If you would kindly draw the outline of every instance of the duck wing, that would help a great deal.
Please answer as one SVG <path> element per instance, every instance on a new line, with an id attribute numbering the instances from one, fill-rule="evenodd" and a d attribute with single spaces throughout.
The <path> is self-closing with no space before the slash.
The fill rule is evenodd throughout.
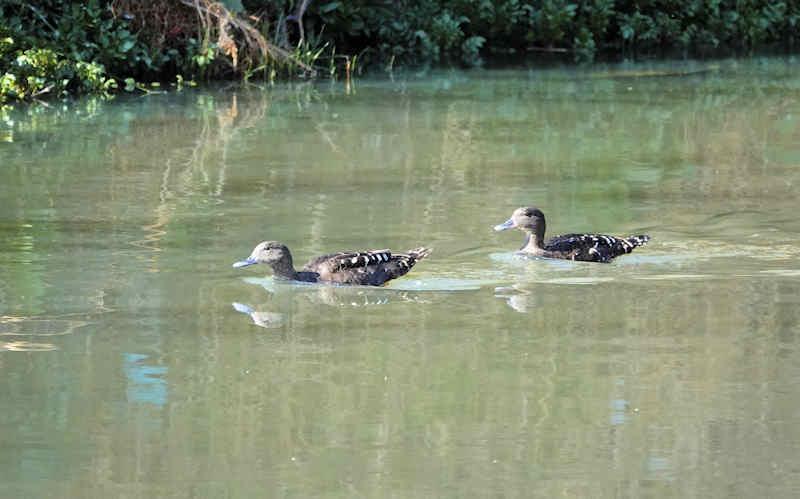
<path id="1" fill-rule="evenodd" d="M 324 270 L 330 272 L 335 272 L 344 269 L 351 269 L 360 268 L 391 260 L 392 256 L 390 249 L 382 250 L 371 250 L 355 252 L 343 252 L 324 255 L 314 258 L 306 264 L 303 270 L 320 272 Z"/>
<path id="2" fill-rule="evenodd" d="M 382 285 L 390 280 L 405 274 L 419 261 L 431 252 L 426 248 L 418 248 L 407 253 L 401 253 L 393 254 L 389 249 L 338 253 L 320 256 L 307 263 L 303 270 L 319 274 L 319 280 L 329 282 L 344 284 L 373 285 Z"/>
<path id="3" fill-rule="evenodd" d="M 544 244 L 544 249 L 555 257 L 560 258 L 582 261 L 600 262 L 607 263 L 617 256 L 629 253 L 636 247 L 645 244 L 650 238 L 646 235 L 632 236 L 625 238 L 599 234 L 567 234 L 551 238 Z"/>

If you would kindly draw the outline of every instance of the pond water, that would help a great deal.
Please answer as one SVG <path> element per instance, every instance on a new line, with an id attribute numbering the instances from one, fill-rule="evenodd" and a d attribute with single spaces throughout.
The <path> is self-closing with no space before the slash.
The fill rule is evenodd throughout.
<path id="1" fill-rule="evenodd" d="M 797 497 L 800 492 L 800 200 L 800 74 L 796 58 L 758 58 L 541 69 L 453 71 L 329 83 L 226 87 L 18 109 L 0 119 L 0 497 L 231 497 Z M 271 280 L 263 266 L 234 269 L 230 266 L 262 239 L 282 240 L 300 263 L 327 251 L 431 246 L 435 251 L 408 275 L 383 288 L 294 285 Z M 592 231 L 619 235 L 649 233 L 652 243 L 607 265 L 517 258 L 523 234 L 490 230 L 520 205 L 536 205 L 547 214 L 549 234 Z"/>

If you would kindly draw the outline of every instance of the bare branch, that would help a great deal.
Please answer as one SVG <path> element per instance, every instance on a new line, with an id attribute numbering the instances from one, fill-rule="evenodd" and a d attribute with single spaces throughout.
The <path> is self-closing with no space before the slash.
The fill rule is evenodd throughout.
<path id="1" fill-rule="evenodd" d="M 177 0 L 183 4 L 196 9 L 203 25 L 207 32 L 212 17 L 217 19 L 220 33 L 218 42 L 221 48 L 233 59 L 235 68 L 238 58 L 238 48 L 234 48 L 235 43 L 227 30 L 230 25 L 240 32 L 244 40 L 246 46 L 252 50 L 257 50 L 263 58 L 272 57 L 290 62 L 310 73 L 316 73 L 315 69 L 309 65 L 299 60 L 287 51 L 273 44 L 269 43 L 259 31 L 246 21 L 237 17 L 218 2 L 211 0 Z M 303 5 L 307 6 L 310 0 L 304 0 Z M 302 10 L 297 10 L 302 16 Z"/>

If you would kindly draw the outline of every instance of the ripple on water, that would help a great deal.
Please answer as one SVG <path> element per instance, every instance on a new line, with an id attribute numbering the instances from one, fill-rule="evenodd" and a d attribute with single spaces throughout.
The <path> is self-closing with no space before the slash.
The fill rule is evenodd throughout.
<path id="1" fill-rule="evenodd" d="M 70 334 L 79 328 L 89 324 L 87 321 L 68 319 L 45 318 L 14 316 L 0 316 L 0 337 L 11 337 L 6 341 L 0 341 L 0 351 L 31 352 L 53 351 L 59 349 L 55 344 L 17 339 L 15 337 L 45 337 L 60 336 Z"/>
<path id="2" fill-rule="evenodd" d="M 489 268 L 439 267 L 439 273 L 459 276 L 425 276 L 393 280 L 386 287 L 348 286 L 280 281 L 270 277 L 260 278 L 248 277 L 243 280 L 262 287 L 270 293 L 276 293 L 279 289 L 303 292 L 313 290 L 309 295 L 317 301 L 331 305 L 365 306 L 400 301 L 425 302 L 424 292 L 470 291 L 507 282 L 521 281 L 545 284 L 586 286 L 608 283 L 621 280 L 668 281 L 751 278 L 755 276 L 775 276 L 798 277 L 800 273 L 799 269 L 763 269 L 763 261 L 784 259 L 796 256 L 799 250 L 789 245 L 772 246 L 767 253 L 763 246 L 694 240 L 696 241 L 671 241 L 658 244 L 654 252 L 641 252 L 623 256 L 608 264 L 533 257 L 514 252 L 491 253 L 488 258 L 496 264 Z M 724 258 L 736 258 L 736 264 L 724 264 Z M 712 266 L 708 262 L 719 259 L 719 263 Z M 424 295 L 399 294 L 420 292 Z"/>
<path id="3" fill-rule="evenodd" d="M 673 274 L 653 274 L 649 275 L 633 276 L 634 279 L 641 280 L 687 280 L 696 279 L 698 280 L 711 278 L 716 276 L 709 274 L 691 274 L 675 273 Z"/>
<path id="4" fill-rule="evenodd" d="M 501 265 L 502 271 L 508 278 L 536 283 L 581 285 L 603 283 L 618 280 L 649 280 L 656 281 L 679 280 L 735 279 L 769 275 L 789 277 L 800 277 L 800 270 L 788 268 L 776 269 L 763 269 L 768 262 L 794 260 L 800 252 L 797 247 L 790 245 L 759 246 L 705 241 L 677 241 L 659 244 L 655 252 L 644 252 L 621 256 L 608 265 L 528 256 L 513 252 L 494 253 L 489 256 L 491 260 Z"/>
<path id="5" fill-rule="evenodd" d="M 418 291 L 454 291 L 477 290 L 486 285 L 492 284 L 497 281 L 492 279 L 472 278 L 431 277 L 430 277 L 418 279 L 410 279 L 394 281 L 385 289 L 389 290 Z"/>
<path id="6" fill-rule="evenodd" d="M 287 289 L 308 290 L 330 289 L 342 294 L 391 293 L 398 291 L 449 291 L 476 290 L 486 285 L 494 283 L 496 279 L 474 277 L 472 278 L 428 277 L 413 279 L 400 279 L 392 281 L 387 285 L 382 287 L 370 286 L 344 286 L 321 283 L 307 283 L 277 280 L 271 277 L 263 278 L 244 278 L 245 282 L 261 286 L 270 292 L 275 293 L 281 288 Z"/>
<path id="7" fill-rule="evenodd" d="M 2 316 L 0 319 L 0 336 L 59 336 L 72 333 L 76 329 L 88 324 L 88 322 L 80 320 L 21 317 L 13 316 Z"/>
<path id="8" fill-rule="evenodd" d="M 607 282 L 611 282 L 615 280 L 613 277 L 569 277 L 565 278 L 560 278 L 546 279 L 541 281 L 542 283 L 553 284 L 584 285 L 589 285 Z"/>
<path id="9" fill-rule="evenodd" d="M 780 276 L 787 277 L 800 277 L 800 269 L 770 269 L 768 270 L 760 270 L 759 273 L 764 274 Z"/>
<path id="10" fill-rule="evenodd" d="M 40 343 L 24 341 L 7 341 L 9 342 L 0 341 L 0 351 L 30 352 L 52 351 L 57 349 L 56 345 L 49 343 Z"/>

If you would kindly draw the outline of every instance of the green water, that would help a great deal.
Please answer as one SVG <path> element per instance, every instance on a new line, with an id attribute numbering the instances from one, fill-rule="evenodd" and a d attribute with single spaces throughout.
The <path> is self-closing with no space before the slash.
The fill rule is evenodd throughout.
<path id="1" fill-rule="evenodd" d="M 0 496 L 9 498 L 492 497 L 797 497 L 800 493 L 800 219 L 800 73 L 795 59 L 756 59 L 535 70 L 452 72 L 330 83 L 224 88 L 17 109 L 0 122 Z M 266 267 L 230 268 L 264 238 L 286 242 L 299 264 L 320 253 L 342 250 L 431 246 L 435 252 L 404 278 L 380 289 L 285 284 L 264 277 Z M 515 258 L 523 235 L 490 231 L 518 206 L 533 204 L 546 212 L 549 233 L 596 231 L 609 234 L 650 233 L 651 244 L 607 265 Z"/>

